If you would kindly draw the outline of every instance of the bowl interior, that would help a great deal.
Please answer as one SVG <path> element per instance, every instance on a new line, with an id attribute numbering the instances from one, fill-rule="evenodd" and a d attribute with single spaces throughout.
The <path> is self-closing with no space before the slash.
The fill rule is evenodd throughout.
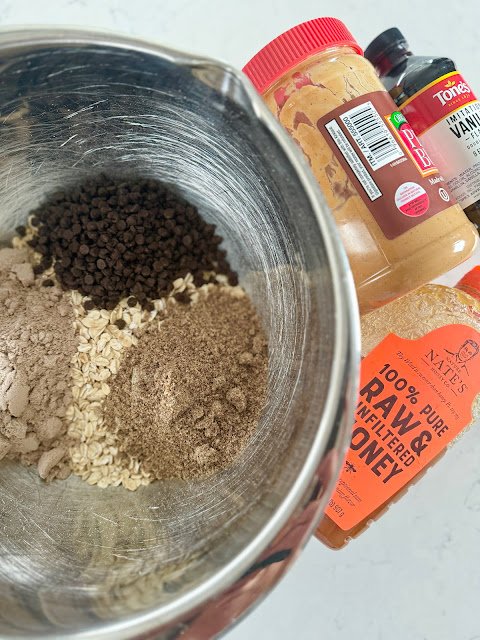
<path id="1" fill-rule="evenodd" d="M 148 176 L 168 182 L 198 207 L 203 216 L 217 225 L 231 262 L 260 313 L 269 340 L 270 362 L 268 397 L 259 428 L 236 464 L 218 475 L 193 482 L 156 482 L 131 494 L 126 489 L 89 487 L 76 477 L 44 485 L 34 471 L 10 462 L 0 463 L 0 634 L 38 636 L 89 629 L 156 607 L 165 607 L 227 566 L 271 520 L 298 477 L 316 437 L 330 387 L 336 327 L 331 267 L 313 207 L 274 132 L 258 118 L 237 75 L 211 62 L 192 64 L 160 54 L 97 42 L 45 44 L 0 48 L 0 237 L 7 242 L 14 229 L 49 192 L 97 174 Z"/>

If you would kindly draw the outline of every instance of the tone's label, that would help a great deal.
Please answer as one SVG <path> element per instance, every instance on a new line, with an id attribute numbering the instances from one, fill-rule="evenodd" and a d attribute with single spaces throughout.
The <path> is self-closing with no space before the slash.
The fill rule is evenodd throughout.
<path id="1" fill-rule="evenodd" d="M 392 497 L 443 450 L 472 420 L 471 408 L 474 399 L 480 391 L 480 333 L 465 325 L 451 325 L 434 330 L 417 340 L 407 340 L 390 333 L 362 362 L 360 392 L 350 446 L 342 472 L 325 512 L 343 530 L 351 529 Z"/>
<path id="2" fill-rule="evenodd" d="M 387 239 L 393 239 L 453 204 L 454 200 L 437 168 L 417 136 L 404 117 L 397 109 L 389 94 L 383 91 L 377 91 L 357 98 L 344 104 L 318 120 L 316 124 L 378 224 Z"/>
<path id="3" fill-rule="evenodd" d="M 465 208 L 480 199 L 480 104 L 469 86 L 457 71 L 445 75 L 424 88 L 401 105 L 401 110 L 429 153 L 434 157 L 440 171 L 444 176 L 448 186 L 459 203 Z"/>
<path id="4" fill-rule="evenodd" d="M 426 86 L 402 104 L 400 109 L 416 133 L 421 134 L 441 120 L 459 109 L 471 103 L 476 102 L 476 97 L 459 72 L 453 72 L 443 76 Z"/>

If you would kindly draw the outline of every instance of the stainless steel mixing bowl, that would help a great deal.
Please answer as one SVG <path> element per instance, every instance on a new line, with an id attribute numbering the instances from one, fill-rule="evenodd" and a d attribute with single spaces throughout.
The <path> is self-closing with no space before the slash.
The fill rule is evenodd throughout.
<path id="1" fill-rule="evenodd" d="M 260 312 L 269 339 L 270 369 L 268 399 L 258 430 L 236 465 L 218 475 L 193 482 L 156 482 L 131 494 L 126 489 L 89 487 L 77 477 L 44 485 L 35 471 L 4 460 L 0 465 L 0 637 L 5 638 L 160 638 L 165 640 L 213 637 L 237 618 L 277 581 L 294 559 L 315 526 L 340 463 L 355 400 L 358 345 L 356 306 L 351 277 L 333 220 L 316 183 L 297 149 L 241 74 L 216 61 L 196 58 L 147 43 L 108 34 L 58 30 L 13 30 L 0 36 L 0 229 L 3 242 L 48 192 L 98 173 L 147 175 L 171 183 L 220 229 L 232 263 Z"/>

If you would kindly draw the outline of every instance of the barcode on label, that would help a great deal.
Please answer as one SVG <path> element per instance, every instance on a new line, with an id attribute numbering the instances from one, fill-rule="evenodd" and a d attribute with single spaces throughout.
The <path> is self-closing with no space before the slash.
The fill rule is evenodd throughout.
<path id="1" fill-rule="evenodd" d="M 401 149 L 388 129 L 382 118 L 376 110 L 371 101 L 369 101 L 358 106 L 344 113 L 340 117 L 348 131 L 373 170 L 377 170 L 404 155 Z"/>

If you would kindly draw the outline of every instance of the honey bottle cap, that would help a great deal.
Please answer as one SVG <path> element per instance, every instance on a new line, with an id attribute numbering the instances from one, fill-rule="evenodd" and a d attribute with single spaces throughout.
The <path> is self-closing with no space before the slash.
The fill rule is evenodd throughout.
<path id="1" fill-rule="evenodd" d="M 464 292 L 475 298 L 480 300 L 480 265 L 477 265 L 470 271 L 465 275 L 462 278 L 454 287 Z"/>

